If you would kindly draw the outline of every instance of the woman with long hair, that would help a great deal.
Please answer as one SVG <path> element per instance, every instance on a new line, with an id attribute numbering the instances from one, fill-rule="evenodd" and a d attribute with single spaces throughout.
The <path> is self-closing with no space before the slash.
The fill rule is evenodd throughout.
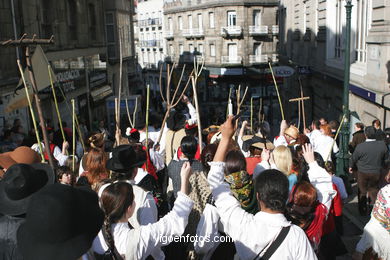
<path id="1" fill-rule="evenodd" d="M 84 171 L 80 176 L 81 179 L 84 176 L 88 179 L 88 184 L 92 186 L 92 189 L 100 181 L 109 177 L 109 171 L 106 169 L 107 155 L 104 151 L 104 136 L 101 134 L 95 134 L 88 139 L 88 143 L 90 147 L 88 152 L 83 158 L 79 168 L 83 167 Z"/>
<path id="2" fill-rule="evenodd" d="M 288 178 L 289 182 L 289 191 L 291 191 L 293 186 L 297 183 L 297 176 L 292 170 L 293 165 L 292 154 L 289 148 L 283 145 L 275 147 L 271 154 L 269 150 L 264 150 L 262 154 L 262 162 L 256 166 L 254 171 L 253 178 L 255 178 L 263 171 L 267 169 L 276 169 L 280 171 L 285 174 Z"/>
<path id="3" fill-rule="evenodd" d="M 101 197 L 100 202 L 105 215 L 105 219 L 102 229 L 94 241 L 92 247 L 93 251 L 99 255 L 107 255 L 116 260 L 121 259 L 145 259 L 153 251 L 155 247 L 169 244 L 173 240 L 173 236 L 180 236 L 183 232 L 187 224 L 188 216 L 193 205 L 193 201 L 187 196 L 189 193 L 189 178 L 191 174 L 191 168 L 189 163 L 185 163 L 181 170 L 181 188 L 172 211 L 156 223 L 140 227 L 136 229 L 129 227 L 128 220 L 133 214 L 135 209 L 133 189 L 131 184 L 122 181 L 111 184 L 103 185 L 100 189 Z"/>
<path id="4" fill-rule="evenodd" d="M 317 250 L 319 244 L 322 236 L 323 225 L 326 219 L 327 214 L 327 210 L 325 206 L 317 200 L 317 192 L 315 188 L 310 182 L 302 181 L 294 186 L 288 203 L 286 209 L 286 218 L 294 224 L 302 228 L 305 232 L 308 238 L 312 245 L 314 250 Z"/>

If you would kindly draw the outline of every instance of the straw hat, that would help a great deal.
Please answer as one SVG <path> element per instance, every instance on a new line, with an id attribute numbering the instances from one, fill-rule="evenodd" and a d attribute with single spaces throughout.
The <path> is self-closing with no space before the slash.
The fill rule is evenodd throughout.
<path id="1" fill-rule="evenodd" d="M 275 147 L 272 142 L 267 139 L 263 138 L 262 135 L 258 134 L 254 135 L 246 135 L 242 137 L 243 143 L 243 149 L 245 150 L 249 150 L 250 145 L 259 149 L 265 149 L 263 148 L 270 150 L 274 149 Z"/>

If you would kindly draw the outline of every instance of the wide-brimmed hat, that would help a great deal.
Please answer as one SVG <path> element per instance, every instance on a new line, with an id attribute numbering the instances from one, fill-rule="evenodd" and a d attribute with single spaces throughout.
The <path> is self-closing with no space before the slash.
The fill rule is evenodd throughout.
<path id="1" fill-rule="evenodd" d="M 16 164 L 8 168 L 3 178 L 0 182 L 0 211 L 2 214 L 15 216 L 26 213 L 27 205 L 32 195 L 47 185 L 55 183 L 55 174 L 51 167 L 47 164 L 40 163 L 38 164 Z"/>
<path id="2" fill-rule="evenodd" d="M 139 159 L 135 151 L 131 145 L 122 145 L 115 147 L 112 152 L 112 157 L 107 161 L 106 168 L 112 171 L 120 173 L 127 173 L 130 169 L 134 167 L 138 167 L 144 164 L 146 160 L 139 160 Z"/>
<path id="3" fill-rule="evenodd" d="M 13 165 L 19 163 L 29 164 L 36 163 L 40 163 L 41 160 L 39 154 L 29 147 L 25 146 L 20 146 L 13 151 L 0 154 L 0 166 L 7 169 Z"/>
<path id="4" fill-rule="evenodd" d="M 103 223 L 104 215 L 102 211 L 99 207 L 97 194 L 90 190 L 83 188 L 76 188 L 66 185 L 56 183 L 48 186 L 33 195 L 28 206 L 25 222 L 19 228 L 17 232 L 17 238 L 18 248 L 21 252 L 24 259 L 32 259 L 49 260 L 53 259 L 60 260 L 77 259 L 89 250 Z"/>
<path id="5" fill-rule="evenodd" d="M 288 127 L 285 131 L 284 134 L 286 134 L 293 138 L 293 139 L 297 139 L 299 134 L 299 130 L 295 127 L 293 126 Z"/>
<path id="6" fill-rule="evenodd" d="M 272 142 L 265 138 L 263 138 L 260 134 L 257 134 L 253 135 L 246 135 L 242 137 L 243 143 L 243 149 L 244 151 L 248 151 L 251 146 L 255 147 L 259 149 L 266 149 L 271 150 L 275 148 L 275 147 Z"/>
<path id="7" fill-rule="evenodd" d="M 208 135 L 210 133 L 214 132 L 218 132 L 219 130 L 219 126 L 216 125 L 212 125 L 202 130 L 202 132 L 204 135 Z"/>
<path id="8" fill-rule="evenodd" d="M 183 128 L 184 128 L 186 119 L 185 115 L 179 111 L 173 110 L 171 110 L 169 115 L 167 119 L 167 126 L 170 130 L 177 131 Z"/>

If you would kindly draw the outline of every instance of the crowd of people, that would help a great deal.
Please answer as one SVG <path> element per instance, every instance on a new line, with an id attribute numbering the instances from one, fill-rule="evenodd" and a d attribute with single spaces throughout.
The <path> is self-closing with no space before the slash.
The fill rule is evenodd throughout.
<path id="1" fill-rule="evenodd" d="M 110 136 L 103 122 L 90 134 L 82 124 L 83 139 L 76 142 L 76 154 L 72 154 L 69 141 L 74 133 L 64 125 L 65 139 L 61 138 L 61 131 L 48 127 L 50 154 L 42 151 L 33 134 L 23 138 L 21 123 L 15 120 L 13 130 L 4 130 L 1 144 L 0 165 L 0 259 L 7 259 L 186 259 L 333 259 L 348 252 L 341 238 L 343 234 L 342 206 L 351 194 L 350 181 L 357 180 L 359 202 L 358 207 L 360 215 L 372 215 L 354 252 L 354 259 L 390 259 L 390 188 L 388 134 L 380 129 L 380 122 L 375 120 L 370 127 L 357 122 L 349 148 L 351 155 L 350 166 L 341 177 L 335 174 L 336 155 L 338 151 L 336 133 L 339 125 L 336 121 L 314 120 L 309 129 L 299 129 L 292 123 L 282 120 L 278 136 L 272 139 L 270 125 L 265 121 L 251 124 L 229 114 L 225 122 L 204 127 L 200 139 L 195 109 L 186 96 L 180 106 L 171 110 L 165 125 L 160 130 L 158 117 L 152 117 L 148 126 L 141 119 L 135 128 L 128 128 L 122 133 L 120 129 Z M 53 156 L 54 168 L 46 162 Z"/>

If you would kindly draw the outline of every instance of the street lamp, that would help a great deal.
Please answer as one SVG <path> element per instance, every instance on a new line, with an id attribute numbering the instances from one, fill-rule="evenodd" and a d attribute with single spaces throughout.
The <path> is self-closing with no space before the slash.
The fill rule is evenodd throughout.
<path id="1" fill-rule="evenodd" d="M 349 158 L 348 150 L 349 136 L 349 92 L 350 70 L 350 46 L 351 26 L 351 22 L 352 0 L 346 0 L 346 6 L 345 4 L 346 12 L 346 33 L 345 50 L 344 73 L 343 96 L 343 113 L 345 116 L 345 120 L 340 124 L 343 124 L 340 133 L 340 151 L 337 157 L 337 162 L 336 175 L 340 176 L 344 175 L 345 177 L 348 168 Z"/>

